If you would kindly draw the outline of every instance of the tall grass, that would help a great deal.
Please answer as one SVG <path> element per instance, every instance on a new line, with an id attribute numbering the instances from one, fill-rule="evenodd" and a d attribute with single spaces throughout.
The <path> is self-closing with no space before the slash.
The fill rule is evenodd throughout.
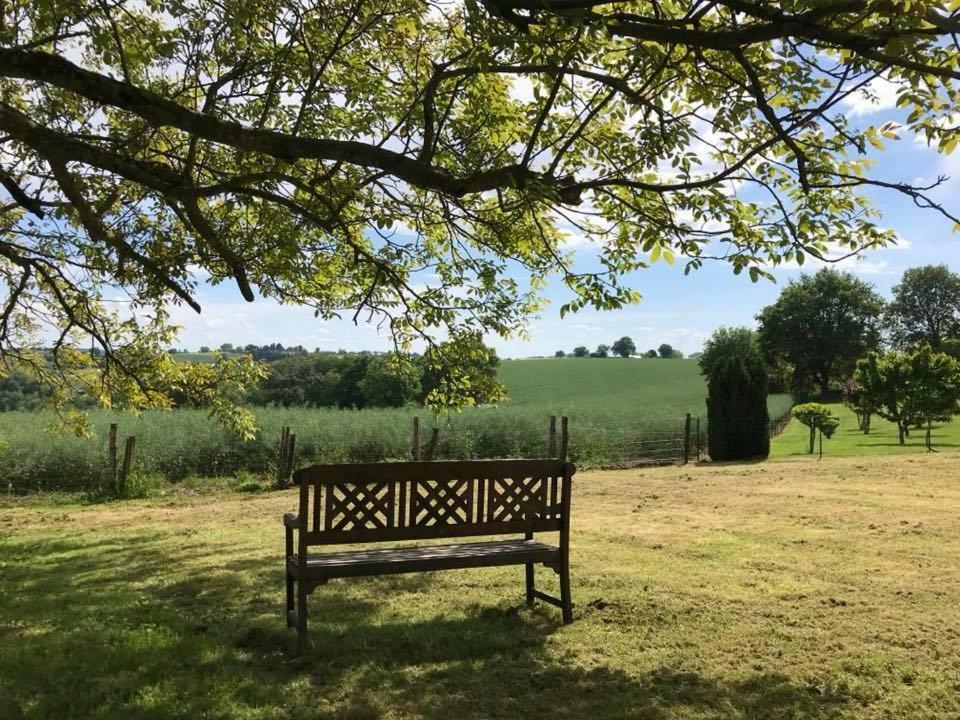
<path id="1" fill-rule="evenodd" d="M 136 467 L 145 472 L 158 473 L 175 482 L 189 476 L 227 476 L 243 470 L 255 473 L 269 473 L 275 466 L 280 428 L 288 424 L 297 435 L 297 465 L 319 462 L 361 462 L 410 458 L 412 417 L 420 415 L 423 443 L 425 448 L 432 427 L 440 428 L 436 458 L 467 458 L 541 456 L 547 452 L 549 414 L 570 416 L 570 459 L 584 467 L 622 464 L 669 443 L 675 448 L 683 430 L 683 420 L 672 406 L 666 416 L 654 408 L 618 407 L 612 398 L 605 410 L 593 404 L 583 411 L 575 405 L 536 404 L 478 408 L 437 418 L 417 408 L 356 410 L 256 408 L 258 431 L 255 439 L 245 443 L 218 426 L 203 410 L 152 411 L 138 416 L 101 411 L 92 412 L 93 435 L 84 439 L 49 431 L 55 418 L 49 413 L 19 412 L 0 414 L 0 482 L 16 491 L 94 489 L 101 485 L 106 471 L 106 440 L 110 422 L 118 422 L 121 437 L 136 435 Z M 790 399 L 771 396 L 771 415 Z"/>

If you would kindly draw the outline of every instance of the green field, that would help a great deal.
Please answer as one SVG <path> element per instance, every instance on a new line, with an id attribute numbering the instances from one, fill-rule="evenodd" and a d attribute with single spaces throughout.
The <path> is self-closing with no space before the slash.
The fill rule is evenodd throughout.
<path id="1" fill-rule="evenodd" d="M 832 438 L 823 440 L 823 456 L 857 456 L 882 454 L 927 452 L 924 430 L 913 430 L 902 447 L 899 443 L 897 425 L 876 416 L 872 417 L 870 433 L 866 435 L 858 429 L 855 413 L 839 403 L 827 405 L 835 415 L 840 418 L 840 425 Z M 771 457 L 786 457 L 807 455 L 810 429 L 793 419 L 782 434 L 771 441 Z M 933 449 L 939 451 L 955 451 L 960 449 L 960 418 L 955 418 L 953 422 L 934 425 L 931 433 Z M 819 454 L 819 443 L 815 451 Z"/>
<path id="2" fill-rule="evenodd" d="M 620 413 L 626 421 L 636 412 L 643 417 L 659 417 L 680 418 L 687 412 L 704 416 L 706 385 L 696 360 L 674 360 L 627 358 L 563 358 L 503 361 L 499 375 L 507 388 L 512 404 L 522 406 L 552 404 L 572 413 L 604 410 L 603 414 Z"/>
<path id="3" fill-rule="evenodd" d="M 960 717 L 960 634 L 955 617 L 960 600 L 960 475 L 954 456 L 933 455 L 710 465 L 579 473 L 574 480 L 571 547 L 574 623 L 563 627 L 556 607 L 524 605 L 523 568 L 496 568 L 333 581 L 310 596 L 310 649 L 299 660 L 283 618 L 282 513 L 297 509 L 295 490 L 252 495 L 171 487 L 149 500 L 89 504 L 53 496 L 0 500 L 0 711 L 3 720 L 238 718 L 249 720 L 515 720 L 519 718 L 673 720 L 951 720 Z M 557 592 L 554 574 L 539 567 L 536 580 L 546 592 Z"/>

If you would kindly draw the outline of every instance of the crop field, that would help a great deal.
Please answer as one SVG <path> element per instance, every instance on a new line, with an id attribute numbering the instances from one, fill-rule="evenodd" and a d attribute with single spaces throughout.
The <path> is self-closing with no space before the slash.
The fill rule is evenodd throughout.
<path id="1" fill-rule="evenodd" d="M 424 445 L 433 426 L 439 428 L 437 458 L 543 456 L 547 450 L 549 415 L 570 416 L 570 457 L 583 467 L 625 464 L 668 448 L 674 454 L 683 431 L 683 414 L 705 415 L 705 385 L 695 360 L 608 359 L 504 360 L 501 373 L 512 399 L 495 407 L 481 407 L 435 418 L 426 410 L 414 408 L 349 410 L 292 408 L 257 408 L 258 431 L 256 440 L 244 443 L 224 431 L 203 410 L 149 411 L 139 416 L 93 411 L 94 436 L 82 438 L 48 432 L 56 418 L 46 413 L 0 413 L 0 481 L 15 491 L 95 489 L 101 482 L 106 468 L 106 435 L 110 422 L 118 422 L 121 436 L 137 436 L 137 467 L 142 473 L 176 481 L 192 476 L 222 476 L 240 473 L 268 474 L 276 462 L 276 445 L 281 427 L 288 424 L 297 435 L 297 462 L 355 462 L 406 458 L 410 456 L 412 417 L 420 415 Z M 771 396 L 771 416 L 787 411 L 790 399 L 786 396 Z"/>
<path id="2" fill-rule="evenodd" d="M 831 439 L 823 439 L 823 456 L 857 456 L 882 454 L 927 452 L 924 430 L 913 429 L 904 446 L 899 445 L 897 425 L 876 416 L 872 417 L 870 432 L 866 434 L 859 430 L 855 414 L 841 403 L 827 405 L 840 420 L 840 425 Z M 771 457 L 801 456 L 808 453 L 810 429 L 793 419 L 781 435 L 771 440 Z M 931 444 L 935 451 L 960 451 L 960 416 L 951 422 L 935 424 L 932 429 Z M 815 452 L 819 454 L 820 444 L 817 440 Z"/>
<path id="3" fill-rule="evenodd" d="M 960 631 L 955 618 L 960 599 L 960 473 L 954 455 L 906 455 L 746 464 L 717 464 L 579 473 L 574 479 L 571 552 L 574 623 L 563 627 L 553 606 L 524 606 L 523 568 L 498 568 L 335 581 L 310 596 L 311 647 L 301 659 L 293 655 L 294 635 L 283 623 L 282 513 L 296 509 L 295 490 L 244 494 L 183 484 L 144 500 L 89 504 L 50 495 L 0 500 L 0 717 L 18 720 L 49 718 L 170 718 L 476 720 L 624 718 L 651 720 L 954 720 L 960 716 Z M 539 568 L 536 579 L 547 592 L 557 592 L 554 574 Z"/>

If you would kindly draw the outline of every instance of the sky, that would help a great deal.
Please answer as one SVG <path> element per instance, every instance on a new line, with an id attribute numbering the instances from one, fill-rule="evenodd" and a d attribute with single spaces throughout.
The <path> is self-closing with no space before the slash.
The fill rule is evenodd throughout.
<path id="1" fill-rule="evenodd" d="M 698 351 L 711 332 L 720 326 L 753 325 L 759 309 L 775 301 L 783 285 L 800 275 L 800 267 L 783 267 L 773 270 L 777 283 L 761 280 L 754 285 L 746 275 L 736 276 L 725 262 L 708 263 L 684 277 L 682 261 L 672 267 L 663 262 L 626 276 L 624 283 L 642 293 L 642 303 L 617 311 L 584 310 L 560 320 L 559 307 L 571 297 L 557 278 L 544 293 L 551 304 L 529 323 L 529 340 L 489 337 L 485 339 L 504 359 L 551 355 L 558 350 L 569 352 L 578 344 L 592 348 L 625 335 L 632 337 L 640 351 L 667 343 L 687 354 Z M 204 311 L 199 315 L 184 307 L 174 308 L 173 321 L 182 327 L 177 346 L 194 351 L 203 346 L 218 347 L 221 343 L 302 345 L 308 349 L 387 350 L 391 348 L 389 334 L 363 322 L 356 326 L 349 320 L 318 321 L 308 309 L 281 305 L 267 298 L 245 303 L 232 283 L 215 286 L 202 285 L 195 294 Z M 960 273 L 960 233 L 952 233 L 951 222 L 936 213 L 916 207 L 911 200 L 892 191 L 876 191 L 869 194 L 884 216 L 877 223 L 894 229 L 901 239 L 899 246 L 870 251 L 838 265 L 870 283 L 887 298 L 906 268 L 941 262 Z M 960 210 L 960 150 L 946 157 L 905 131 L 899 141 L 888 142 L 884 151 L 874 151 L 874 178 L 890 181 L 923 182 L 945 174 L 950 180 L 931 194 L 955 213 Z M 894 107 L 896 96 L 889 88 L 880 87 L 877 98 L 858 97 L 849 102 L 848 113 L 864 124 L 879 125 L 888 120 L 903 121 L 902 113 Z M 589 267 L 593 252 L 587 242 L 575 245 L 579 263 Z M 803 271 L 816 270 L 816 264 L 808 261 Z"/>

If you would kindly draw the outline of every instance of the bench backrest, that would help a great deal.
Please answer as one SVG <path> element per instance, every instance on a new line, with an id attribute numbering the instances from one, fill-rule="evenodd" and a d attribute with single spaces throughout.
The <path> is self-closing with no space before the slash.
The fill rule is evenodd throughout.
<path id="1" fill-rule="evenodd" d="M 491 535 L 565 530 L 569 525 L 571 478 L 575 470 L 573 464 L 557 459 L 513 459 L 509 460 L 440 461 L 313 465 L 294 472 L 294 480 L 300 487 L 299 516 L 305 523 L 302 541 L 307 545 L 315 545 Z"/>

